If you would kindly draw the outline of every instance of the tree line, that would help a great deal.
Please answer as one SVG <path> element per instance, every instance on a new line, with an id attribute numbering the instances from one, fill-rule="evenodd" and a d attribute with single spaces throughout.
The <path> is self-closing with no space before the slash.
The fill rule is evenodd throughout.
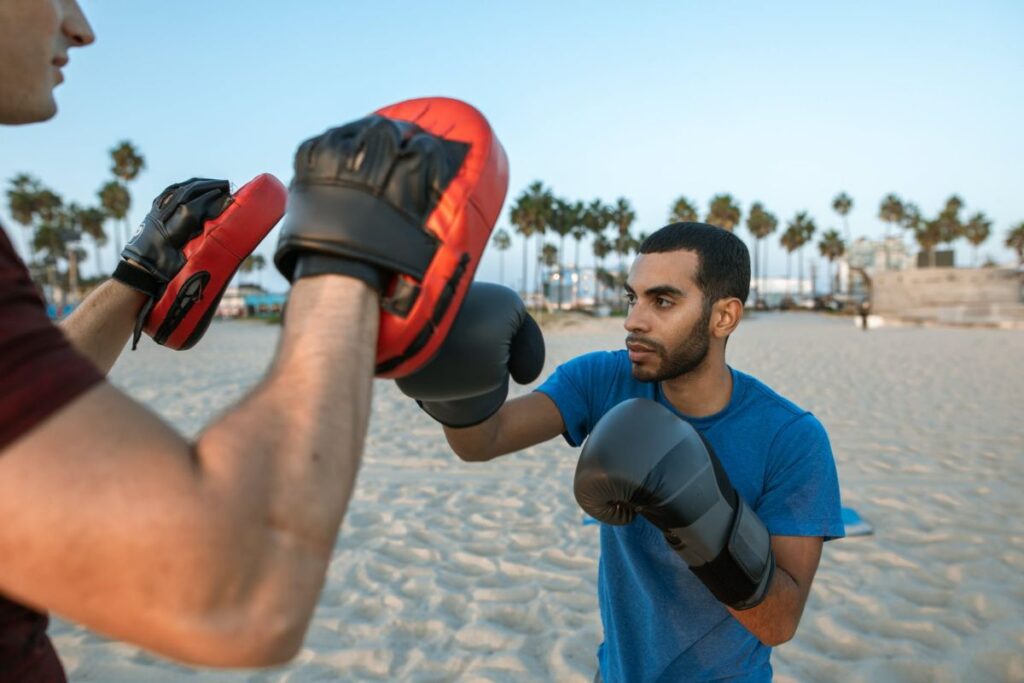
<path id="1" fill-rule="evenodd" d="M 128 216 L 133 203 L 129 186 L 146 168 L 145 158 L 130 140 L 122 140 L 109 150 L 111 178 L 103 182 L 96 192 L 94 204 L 88 205 L 65 201 L 63 197 L 31 174 L 20 173 L 9 179 L 6 195 L 10 217 L 24 229 L 23 245 L 31 275 L 38 282 L 50 285 L 51 291 L 64 293 L 64 302 L 80 299 L 80 288 L 105 279 L 108 270 L 103 264 L 101 250 L 113 238 L 117 255 L 131 237 L 132 231 Z M 84 279 L 80 275 L 80 266 L 88 256 L 85 244 L 87 240 L 92 243 L 97 277 Z M 252 254 L 239 266 L 242 273 L 260 272 L 267 265 L 263 255 Z"/>
<path id="2" fill-rule="evenodd" d="M 530 238 L 535 236 L 535 258 L 538 263 L 557 270 L 559 283 L 564 282 L 566 258 L 565 242 L 570 236 L 575 242 L 575 267 L 579 269 L 581 241 L 591 235 L 599 299 L 601 286 L 620 288 L 626 277 L 626 257 L 635 252 L 646 237 L 645 233 L 633 234 L 632 229 L 636 214 L 627 198 L 621 197 L 609 204 L 598 198 L 587 202 L 559 197 L 541 181 L 534 181 L 515 198 L 509 210 L 509 221 L 523 238 L 522 288 L 526 294 Z M 935 266 L 935 248 L 965 238 L 974 248 L 977 266 L 977 248 L 991 236 L 992 221 L 979 211 L 968 217 L 962 215 L 964 203 L 956 194 L 950 197 L 936 215 L 927 218 L 916 205 L 891 192 L 880 200 L 878 218 L 886 224 L 885 243 L 887 251 L 892 229 L 896 227 L 906 230 L 928 256 L 929 264 Z M 767 252 L 761 242 L 780 230 L 780 220 L 758 200 L 747 211 L 745 225 L 754 240 L 752 262 L 755 298 L 759 300 L 764 289 Z M 845 192 L 841 192 L 832 200 L 832 208 L 843 222 L 844 234 L 832 227 L 820 233 L 817 244 L 819 254 L 828 261 L 830 287 L 834 295 L 837 284 L 832 271 L 835 261 L 843 257 L 851 244 L 848 216 L 854 208 L 854 200 Z M 797 255 L 798 281 L 803 286 L 804 247 L 812 243 L 818 231 L 816 222 L 807 211 L 798 211 L 785 225 L 779 236 L 779 244 L 787 253 L 786 280 L 791 280 L 793 255 Z M 742 223 L 743 212 L 739 203 L 730 193 L 720 193 L 711 198 L 703 215 L 704 222 L 732 232 Z M 670 222 L 702 221 L 698 205 L 686 196 L 680 196 L 671 205 L 666 219 Z M 1019 262 L 1024 263 L 1024 221 L 1008 230 L 1005 245 L 1016 252 Z M 504 252 L 511 247 L 511 234 L 502 227 L 493 236 L 494 247 L 501 253 L 500 278 L 504 280 Z M 618 256 L 618 268 L 613 271 L 605 267 L 605 259 L 613 253 Z M 535 271 L 534 291 L 541 291 L 540 268 Z M 563 287 L 558 286 L 557 305 L 563 305 Z M 548 233 L 558 237 L 558 245 L 545 241 Z"/>
<path id="3" fill-rule="evenodd" d="M 105 270 L 100 251 L 113 236 L 117 254 L 132 233 L 127 216 L 133 203 L 129 186 L 145 169 L 145 158 L 130 140 L 122 140 L 109 150 L 111 176 L 96 190 L 95 203 L 89 206 L 67 201 L 31 174 L 19 173 L 9 180 L 6 195 L 11 218 L 25 229 L 24 247 L 33 277 L 77 300 L 80 283 L 79 266 L 87 257 L 86 238 L 93 244 L 96 271 L 101 279 Z M 599 301 L 602 287 L 617 289 L 625 282 L 627 257 L 636 252 L 647 234 L 632 232 L 636 214 L 628 198 L 622 197 L 608 203 L 598 198 L 586 202 L 558 196 L 537 179 L 513 199 L 508 215 L 516 233 L 523 236 L 522 289 L 527 290 L 530 237 L 535 237 L 535 261 L 558 273 L 559 282 L 565 282 L 566 239 L 574 240 L 574 266 L 579 269 L 582 240 L 591 235 Z M 964 202 L 953 194 L 933 217 L 925 216 L 916 204 L 891 193 L 881 199 L 877 216 L 886 226 L 886 246 L 894 228 L 906 230 L 928 256 L 930 265 L 934 265 L 936 248 L 965 238 L 973 247 L 976 266 L 979 248 L 992 234 L 992 222 L 982 211 L 963 216 Z M 745 226 L 754 240 L 752 258 L 755 298 L 763 293 L 768 253 L 762 242 L 780 229 L 780 220 L 759 201 L 753 202 L 746 213 Z M 803 285 L 804 251 L 818 233 L 816 221 L 805 211 L 798 211 L 782 228 L 778 241 L 787 254 L 786 279 L 791 280 L 793 255 L 797 257 L 797 281 Z M 828 261 L 830 284 L 834 293 L 833 263 L 845 255 L 851 242 L 848 218 L 855 201 L 844 191 L 832 200 L 832 208 L 844 223 L 843 235 L 831 227 L 820 234 L 817 244 L 819 254 Z M 729 192 L 713 195 L 703 213 L 703 221 L 733 232 L 745 218 L 740 204 Z M 697 203 L 682 195 L 669 206 L 667 222 L 699 221 L 702 216 Z M 1020 262 L 1024 264 L 1024 221 L 1009 229 L 1004 244 L 1015 251 Z M 504 252 L 512 246 L 509 230 L 498 228 L 492 242 L 500 254 L 500 277 L 504 281 Z M 262 271 L 267 261 L 257 253 L 242 263 L 241 272 Z M 534 291 L 542 291 L 540 268 L 535 271 Z M 563 306 L 564 287 L 558 286 L 557 304 Z M 616 267 L 606 268 L 606 259 L 616 256 Z M 547 242 L 546 235 L 558 236 L 558 244 Z"/>

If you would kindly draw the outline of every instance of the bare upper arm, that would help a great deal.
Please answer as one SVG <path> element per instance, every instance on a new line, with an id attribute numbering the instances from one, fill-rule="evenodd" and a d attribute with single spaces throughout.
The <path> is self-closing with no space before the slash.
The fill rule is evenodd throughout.
<path id="1" fill-rule="evenodd" d="M 488 460 L 501 455 L 515 452 L 554 438 L 561 434 L 565 428 L 561 413 L 551 398 L 541 392 L 533 392 L 505 402 L 496 414 L 480 425 L 464 429 L 445 428 L 445 433 L 452 448 L 462 459 L 474 461 Z"/>
<path id="2" fill-rule="evenodd" d="M 231 538 L 225 527 L 230 511 L 209 515 L 211 496 L 204 494 L 191 445 L 154 415 L 104 382 L 92 387 L 0 452 L 0 558 L 0 592 L 36 608 L 51 610 L 97 630 L 165 652 L 186 617 L 210 598 L 204 587 L 217 584 L 218 554 L 212 544 Z M 209 574 L 196 581 L 199 567 Z M 244 538 L 234 541 L 244 548 Z"/>

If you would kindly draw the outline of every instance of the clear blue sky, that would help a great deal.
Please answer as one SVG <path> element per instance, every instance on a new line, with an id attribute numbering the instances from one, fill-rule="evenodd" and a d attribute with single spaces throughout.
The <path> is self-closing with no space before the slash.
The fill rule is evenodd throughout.
<path id="1" fill-rule="evenodd" d="M 132 224 L 141 220 L 152 198 L 168 183 L 198 174 L 243 182 L 263 170 L 289 181 L 292 152 L 300 140 L 394 101 L 430 94 L 465 98 L 485 112 L 511 156 L 510 196 L 498 225 L 507 225 L 510 200 L 536 178 L 571 200 L 630 198 L 637 212 L 636 230 L 649 232 L 665 223 L 671 202 L 682 193 L 705 207 L 712 194 L 730 191 L 746 209 L 758 199 L 785 222 L 798 210 L 809 210 L 820 231 L 841 225 L 830 200 L 843 189 L 856 201 L 850 219 L 853 236 L 883 234 L 877 208 L 884 193 L 895 192 L 933 214 L 953 192 L 994 220 L 994 233 L 981 252 L 1005 263 L 1013 258 L 1002 244 L 1009 226 L 1023 220 L 1024 2 L 547 2 L 290 2 L 86 0 L 83 5 L 99 37 L 95 46 L 72 52 L 56 120 L 28 127 L 0 128 L 0 182 L 22 171 L 34 174 L 69 200 L 89 203 L 109 174 L 108 150 L 122 138 L 138 144 L 148 168 L 133 186 Z M 506 258 L 506 282 L 519 277 L 522 253 L 518 237 Z M 490 248 L 477 277 L 498 280 L 498 253 Z M 786 261 L 775 236 L 770 239 L 770 271 L 781 275 Z M 263 284 L 282 290 L 285 282 L 268 268 Z M 277 238 L 274 233 L 258 250 L 270 259 Z M 958 248 L 961 264 L 972 256 L 965 244 Z M 13 231 L 4 200 L 0 218 Z M 112 246 L 104 257 L 107 270 L 113 263 Z"/>

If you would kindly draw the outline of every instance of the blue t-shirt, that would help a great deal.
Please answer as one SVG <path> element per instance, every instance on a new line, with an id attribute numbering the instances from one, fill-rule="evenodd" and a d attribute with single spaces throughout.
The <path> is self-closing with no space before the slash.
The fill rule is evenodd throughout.
<path id="1" fill-rule="evenodd" d="M 683 416 L 665 399 L 657 383 L 642 383 L 633 378 L 627 351 L 588 353 L 562 365 L 537 389 L 554 400 L 566 425 L 565 438 L 572 446 L 580 446 L 601 417 L 615 405 L 632 397 L 656 400 L 692 424 L 709 441 L 736 490 L 753 507 L 772 535 L 823 537 L 827 540 L 844 536 L 836 468 L 827 434 L 818 420 L 753 377 L 730 368 L 734 385 L 728 406 L 715 415 L 698 418 Z M 597 654 L 605 683 L 662 683 L 727 679 L 732 683 L 771 681 L 770 648 L 759 641 L 718 602 L 665 541 L 661 531 L 640 516 L 626 526 L 601 525 L 598 595 L 605 640 Z"/>

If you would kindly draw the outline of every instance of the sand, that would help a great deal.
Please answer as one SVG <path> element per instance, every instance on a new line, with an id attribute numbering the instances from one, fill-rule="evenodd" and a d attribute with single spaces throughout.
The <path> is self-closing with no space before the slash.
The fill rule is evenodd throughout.
<path id="1" fill-rule="evenodd" d="M 844 500 L 875 526 L 875 535 L 828 543 L 799 632 L 773 655 L 777 681 L 1024 681 L 1024 420 L 1024 331 L 884 327 L 863 333 L 848 319 L 792 313 L 759 315 L 746 320 L 729 344 L 729 360 L 815 413 L 831 433 Z M 601 630 L 596 598 L 597 526 L 585 524 L 570 490 L 577 452 L 558 440 L 488 464 L 463 463 L 449 452 L 440 429 L 389 382 L 377 382 L 364 463 L 315 617 L 299 657 L 288 667 L 254 672 L 188 670 L 55 619 L 51 632 L 72 681 L 495 681 L 589 682 L 593 676 Z M 190 435 L 258 379 L 271 357 L 278 329 L 257 323 L 215 323 L 199 348 L 179 354 L 150 345 L 126 354 L 111 374 L 113 381 Z M 622 346 L 621 319 L 584 319 L 547 327 L 548 371 L 576 354 Z"/>

